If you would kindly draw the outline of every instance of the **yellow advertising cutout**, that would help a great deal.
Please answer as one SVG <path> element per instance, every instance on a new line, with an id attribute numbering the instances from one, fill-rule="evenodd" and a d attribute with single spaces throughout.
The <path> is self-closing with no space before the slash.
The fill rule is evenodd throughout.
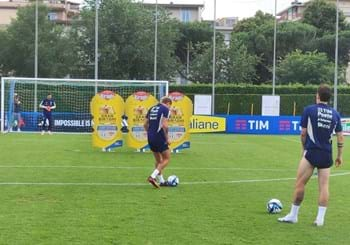
<path id="1" fill-rule="evenodd" d="M 193 115 L 191 118 L 190 129 L 190 133 L 204 133 L 221 132 L 225 132 L 226 130 L 226 118 L 222 117 L 202 116 L 197 115 Z"/>
<path id="2" fill-rule="evenodd" d="M 157 99 L 149 93 L 142 91 L 138 91 L 133 94 L 127 98 L 125 106 L 125 113 L 128 118 L 128 125 L 129 131 L 127 135 L 127 146 L 142 151 L 148 148 L 147 133 L 144 129 L 144 123 L 147 113 L 150 108 L 158 103 Z"/>
<path id="3" fill-rule="evenodd" d="M 173 92 L 168 95 L 172 100 L 172 104 L 170 110 L 170 116 L 168 126 L 169 124 L 169 139 L 171 143 L 170 148 L 171 150 L 176 152 L 182 149 L 190 148 L 190 121 L 192 116 L 193 110 L 193 106 L 192 102 L 188 97 L 181 93 L 177 92 Z"/>
<path id="4" fill-rule="evenodd" d="M 93 97 L 91 101 L 90 106 L 91 113 L 93 117 L 93 131 L 92 136 L 93 146 L 101 148 L 104 150 L 109 151 L 114 148 L 123 146 L 122 133 L 120 127 L 122 121 L 122 117 L 124 113 L 124 103 L 123 98 L 111 91 L 104 91 L 97 94 Z"/>

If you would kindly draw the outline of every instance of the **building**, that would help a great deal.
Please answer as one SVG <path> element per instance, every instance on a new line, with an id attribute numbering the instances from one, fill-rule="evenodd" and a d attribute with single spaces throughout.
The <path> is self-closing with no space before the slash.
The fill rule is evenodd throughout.
<path id="1" fill-rule="evenodd" d="M 204 8 L 204 3 L 177 3 L 171 2 L 169 3 L 158 3 L 158 6 L 167 9 L 170 13 L 172 17 L 182 22 L 187 22 L 202 21 L 202 15 Z M 156 3 L 150 3 L 144 2 L 143 4 L 145 5 L 154 7 Z"/>
<path id="2" fill-rule="evenodd" d="M 67 24 L 71 21 L 73 16 L 79 15 L 79 8 L 80 4 L 78 3 L 66 0 L 46 0 L 42 2 L 48 6 L 50 10 L 48 17 L 49 19 L 58 23 Z M 19 8 L 28 6 L 33 3 L 28 0 L 11 0 L 7 1 L 0 1 L 0 28 L 4 28 L 11 23 L 11 20 L 16 18 L 17 12 Z"/>
<path id="3" fill-rule="evenodd" d="M 306 7 L 306 3 L 298 2 L 297 0 L 293 2 L 292 1 L 291 6 L 290 6 L 278 13 L 277 12 L 277 16 L 279 16 L 279 20 L 280 22 L 287 21 L 295 21 L 300 20 L 303 16 L 303 11 L 304 11 Z"/>
<path id="4" fill-rule="evenodd" d="M 296 21 L 302 19 L 303 15 L 303 12 L 307 6 L 308 2 L 312 1 L 313 0 L 302 2 L 297 1 L 299 0 L 294 0 L 289 7 L 277 13 L 277 16 L 279 16 L 279 20 L 280 22 L 287 21 Z M 339 8 L 344 14 L 346 18 L 346 21 L 350 23 L 350 0 L 339 0 Z M 336 0 L 327 0 L 330 2 L 336 3 Z"/>
<path id="5" fill-rule="evenodd" d="M 237 24 L 238 20 L 238 17 L 224 17 L 226 18 L 221 18 L 216 20 L 216 28 L 217 32 L 222 33 L 224 37 L 224 41 L 227 46 L 231 45 L 230 44 L 231 36 L 234 26 Z"/>

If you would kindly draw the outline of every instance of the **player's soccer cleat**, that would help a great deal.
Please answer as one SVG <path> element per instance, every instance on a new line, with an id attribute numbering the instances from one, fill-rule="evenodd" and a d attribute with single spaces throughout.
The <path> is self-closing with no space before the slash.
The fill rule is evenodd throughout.
<path id="1" fill-rule="evenodd" d="M 279 223 L 280 222 L 291 223 L 297 223 L 298 220 L 297 217 L 292 217 L 292 216 L 288 214 L 289 215 L 283 216 L 285 217 L 278 218 Z"/>
<path id="2" fill-rule="evenodd" d="M 44 135 L 45 131 L 41 131 L 41 135 Z"/>
<path id="3" fill-rule="evenodd" d="M 323 221 L 319 221 L 315 220 L 313 224 L 318 227 L 325 225 L 324 224 L 324 222 Z"/>
<path id="4" fill-rule="evenodd" d="M 52 132 L 50 131 L 47 132 L 49 133 L 47 134 L 52 135 Z"/>
<path id="5" fill-rule="evenodd" d="M 167 181 L 164 182 L 159 184 L 160 187 L 169 187 L 169 185 Z"/>
<path id="6" fill-rule="evenodd" d="M 157 182 L 155 178 L 154 180 L 151 176 L 149 177 L 148 177 L 147 181 L 151 184 L 156 188 L 160 188 L 159 184 Z"/>

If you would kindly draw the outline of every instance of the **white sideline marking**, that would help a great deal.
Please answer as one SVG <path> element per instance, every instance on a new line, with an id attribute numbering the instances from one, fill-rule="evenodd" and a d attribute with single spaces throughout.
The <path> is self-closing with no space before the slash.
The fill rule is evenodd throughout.
<path id="1" fill-rule="evenodd" d="M 126 169 L 130 170 L 135 169 L 148 169 L 152 168 L 152 166 L 148 167 L 134 166 L 133 167 L 129 166 L 80 166 L 76 165 L 70 166 L 51 166 L 29 165 L 0 165 L 0 168 L 48 168 L 46 169 L 54 168 L 58 168 L 65 169 L 63 168 L 80 169 Z M 243 171 L 261 171 L 276 172 L 297 171 L 294 169 L 274 169 L 256 168 L 252 169 L 248 168 L 233 168 L 227 167 L 229 168 L 219 167 L 203 167 L 195 168 L 187 167 L 189 168 L 183 167 L 169 167 L 166 169 L 173 170 L 222 170 Z"/>
<path id="2" fill-rule="evenodd" d="M 150 185 L 147 183 L 79 183 L 59 182 L 0 182 L 0 186 L 13 186 L 20 185 L 25 186 L 23 185 L 32 186 L 128 186 L 126 187 L 133 186 L 143 186 Z M 276 178 L 272 179 L 259 179 L 243 180 L 221 181 L 208 181 L 188 182 L 184 182 L 180 185 L 197 185 L 220 184 L 228 184 L 247 183 L 270 182 L 277 182 L 284 181 L 295 180 L 295 178 Z M 342 176 L 346 175 L 350 175 L 350 172 L 343 173 L 338 173 L 330 175 L 332 177 Z M 310 178 L 317 178 L 317 176 L 313 176 Z"/>

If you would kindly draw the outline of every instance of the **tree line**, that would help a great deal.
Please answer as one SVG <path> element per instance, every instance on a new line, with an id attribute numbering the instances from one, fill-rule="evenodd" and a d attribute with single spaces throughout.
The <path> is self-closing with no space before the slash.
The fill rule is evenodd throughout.
<path id="1" fill-rule="evenodd" d="M 153 80 L 155 8 L 129 0 L 103 0 L 99 7 L 99 79 L 138 79 Z M 304 17 L 301 21 L 277 23 L 277 82 L 281 84 L 296 83 L 308 84 L 333 81 L 334 72 L 335 34 L 336 9 L 335 5 L 324 0 L 316 0 L 308 4 L 304 12 Z M 56 24 L 48 19 L 49 7 L 40 3 L 39 12 L 38 77 L 94 78 L 95 18 L 95 0 L 86 0 L 80 13 L 68 26 Z M 225 44 L 223 36 L 219 34 L 216 39 L 216 82 L 221 83 L 238 83 L 261 84 L 270 83 L 272 76 L 274 16 L 258 11 L 255 16 L 239 21 L 233 30 L 229 47 Z M 164 9 L 160 8 L 158 15 L 157 79 L 171 81 L 180 76 L 193 82 L 208 83 L 212 81 L 212 60 L 213 38 L 212 23 L 204 22 L 183 23 L 176 20 Z M 19 8 L 15 20 L 5 29 L 0 31 L 0 75 L 5 76 L 10 75 L 28 77 L 34 77 L 35 5 Z M 350 29 L 342 12 L 340 16 L 339 49 L 339 80 L 345 82 L 345 70 L 349 61 L 350 39 Z"/>

